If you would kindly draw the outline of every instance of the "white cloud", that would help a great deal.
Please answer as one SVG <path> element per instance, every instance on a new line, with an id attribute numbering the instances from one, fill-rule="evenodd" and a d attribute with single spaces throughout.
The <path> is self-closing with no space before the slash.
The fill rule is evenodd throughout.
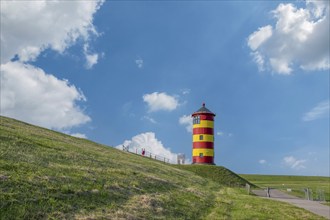
<path id="1" fill-rule="evenodd" d="M 263 44 L 266 40 L 272 36 L 272 26 L 268 25 L 267 26 L 259 28 L 258 31 L 256 31 L 249 36 L 248 43 L 249 47 L 253 50 L 255 50 Z"/>
<path id="2" fill-rule="evenodd" d="M 217 136 L 228 137 L 230 138 L 234 135 L 232 133 L 228 133 L 223 131 L 217 131 L 216 134 Z"/>
<path id="3" fill-rule="evenodd" d="M 86 61 L 87 61 L 86 65 L 87 69 L 91 69 L 96 63 L 97 65 L 98 59 L 98 54 L 94 53 L 95 54 L 86 54 Z"/>
<path id="4" fill-rule="evenodd" d="M 116 148 L 121 150 L 123 149 L 123 145 L 127 147 L 129 147 L 130 152 L 136 152 L 137 149 L 140 150 L 143 148 L 147 151 L 152 153 L 153 154 L 164 157 L 168 159 L 173 163 L 176 163 L 177 159 L 177 154 L 170 152 L 172 151 L 168 148 L 164 147 L 162 143 L 156 138 L 155 133 L 151 132 L 145 132 L 147 133 L 142 133 L 131 138 L 133 139 L 129 140 L 125 140 L 123 144 L 116 146 Z"/>
<path id="5" fill-rule="evenodd" d="M 147 94 L 143 95 L 143 101 L 147 103 L 150 112 L 153 112 L 162 110 L 171 111 L 177 108 L 179 104 L 177 98 L 173 96 L 167 95 L 166 93 L 162 93 L 154 92 L 155 93 Z"/>
<path id="6" fill-rule="evenodd" d="M 82 124 L 90 121 L 90 118 L 76 105 L 77 101 L 86 101 L 84 95 L 66 80 L 60 80 L 49 74 L 46 74 L 43 70 L 28 64 L 23 64 L 19 62 L 10 62 L 1 65 L 1 103 L 0 107 L 2 115 L 14 118 L 45 127 L 50 128 L 61 129 L 68 128 Z"/>
<path id="7" fill-rule="evenodd" d="M 324 14 L 327 7 L 328 5 L 329 7 L 329 1 L 320 1 L 310 0 L 306 0 L 307 6 L 310 10 L 313 16 L 317 17 L 321 17 L 322 15 L 323 14 Z"/>
<path id="8" fill-rule="evenodd" d="M 261 53 L 257 52 L 259 51 L 253 51 L 255 52 L 251 52 L 251 54 L 253 58 L 253 60 L 257 65 L 259 71 L 264 71 L 265 69 L 265 62 L 264 58 Z"/>
<path id="9" fill-rule="evenodd" d="M 50 48 L 61 53 L 67 48 L 74 44 L 79 37 L 88 42 L 91 34 L 98 34 L 92 23 L 94 14 L 99 8 L 103 2 L 99 0 L 91 1 L 54 1 L 40 0 L 38 1 L 1 1 L 1 63 L 5 63 L 9 61 L 17 55 L 20 61 L 26 62 L 35 60 L 41 52 L 48 48 Z"/>
<path id="10" fill-rule="evenodd" d="M 330 68 L 329 59 L 329 1 L 306 1 L 306 8 L 298 8 L 292 4 L 279 4 L 277 8 L 272 13 L 276 20 L 276 24 L 273 28 L 270 24 L 260 28 L 249 36 L 247 42 L 252 51 L 252 55 L 254 60 L 257 64 L 260 71 L 270 68 L 275 72 L 282 74 L 288 74 L 292 73 L 294 65 L 298 65 L 301 69 L 308 70 L 325 70 Z"/>
<path id="11" fill-rule="evenodd" d="M 191 93 L 190 92 L 191 90 L 187 88 L 183 89 L 181 89 L 181 91 L 183 95 L 187 95 Z"/>
<path id="12" fill-rule="evenodd" d="M 135 60 L 135 62 L 138 68 L 141 68 L 139 69 L 143 68 L 143 63 L 144 63 L 143 59 L 139 58 Z"/>
<path id="13" fill-rule="evenodd" d="M 275 72 L 277 72 L 284 75 L 289 75 L 292 71 L 292 69 L 290 67 L 291 63 L 288 63 L 288 62 L 285 57 L 281 58 L 270 58 L 269 60 L 270 64 Z"/>
<path id="14" fill-rule="evenodd" d="M 192 130 L 193 123 L 191 115 L 184 115 L 180 117 L 179 120 L 179 124 L 186 126 L 187 133 L 188 132 L 190 132 L 191 134 Z"/>
<path id="15" fill-rule="evenodd" d="M 65 129 L 85 123 L 91 120 L 77 105 L 77 101 L 86 101 L 84 95 L 74 85 L 70 85 L 67 80 L 61 80 L 50 74 L 46 73 L 41 69 L 32 65 L 27 62 L 36 60 L 41 52 L 49 48 L 61 53 L 78 41 L 76 39 L 82 39 L 84 43 L 84 52 L 87 62 L 86 66 L 91 67 L 97 63 L 98 55 L 92 54 L 87 50 L 91 36 L 97 36 L 98 34 L 92 23 L 94 14 L 99 8 L 104 0 L 80 1 L 51 1 L 41 0 L 39 1 L 1 1 L 1 38 L 1 109 L 1 114 L 11 117 L 49 128 L 61 129 Z M 13 59 L 17 60 L 14 62 L 10 61 Z"/>
<path id="16" fill-rule="evenodd" d="M 299 170 L 302 169 L 307 168 L 304 166 L 304 162 L 305 164 L 306 160 L 299 160 L 292 156 L 286 156 L 288 157 L 284 157 L 283 160 L 284 164 L 289 167 L 293 169 Z"/>
<path id="17" fill-rule="evenodd" d="M 79 133 L 71 133 L 73 134 L 68 134 L 74 137 L 83 138 L 83 139 L 87 139 L 87 136 L 85 134 Z"/>
<path id="18" fill-rule="evenodd" d="M 158 123 L 157 122 L 156 120 L 151 117 L 147 116 L 144 116 L 140 119 L 145 120 L 146 120 L 154 124 Z"/>
<path id="19" fill-rule="evenodd" d="M 262 159 L 258 161 L 260 162 L 258 163 L 262 164 L 266 164 L 268 162 L 266 160 Z"/>
<path id="20" fill-rule="evenodd" d="M 86 67 L 87 69 L 91 69 L 95 64 L 97 64 L 99 56 L 97 53 L 90 53 L 89 49 L 89 45 L 86 43 L 84 46 L 84 53 L 86 60 Z"/>
<path id="21" fill-rule="evenodd" d="M 308 112 L 303 115 L 302 120 L 305 121 L 312 121 L 321 118 L 329 117 L 329 100 L 327 100 L 319 103 L 312 109 Z"/>

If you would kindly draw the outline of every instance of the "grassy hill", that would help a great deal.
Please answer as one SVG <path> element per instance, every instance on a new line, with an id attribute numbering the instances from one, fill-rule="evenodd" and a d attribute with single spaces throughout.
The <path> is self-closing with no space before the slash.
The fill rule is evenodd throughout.
<path id="1" fill-rule="evenodd" d="M 179 167 L 125 152 L 89 141 L 27 124 L 22 122 L 4 117 L 0 117 L 0 219 L 146 219 L 265 219 L 270 217 L 274 219 L 323 219 L 306 211 L 286 204 L 246 195 L 245 189 L 228 187 L 217 177 L 210 175 L 210 169 L 218 175 L 229 175 L 226 179 L 239 179 L 237 186 L 244 184 L 244 180 L 236 175 L 230 176 L 224 168 L 188 166 Z M 209 173 L 204 179 L 199 171 L 203 170 Z"/>
<path id="2" fill-rule="evenodd" d="M 177 168 L 190 171 L 204 178 L 210 179 L 211 180 L 224 186 L 235 187 L 245 187 L 247 183 L 251 185 L 252 186 L 256 186 L 242 177 L 224 167 L 220 166 L 206 165 L 200 166 L 202 165 L 175 165 Z"/>

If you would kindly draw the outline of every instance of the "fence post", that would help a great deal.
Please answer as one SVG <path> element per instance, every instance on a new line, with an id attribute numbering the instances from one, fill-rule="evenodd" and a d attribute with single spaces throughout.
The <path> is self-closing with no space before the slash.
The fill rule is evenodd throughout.
<path id="1" fill-rule="evenodd" d="M 325 201 L 324 190 L 320 189 L 318 191 L 318 200 L 324 202 Z"/>
<path id="2" fill-rule="evenodd" d="M 307 200 L 310 200 L 310 195 L 309 188 L 306 188 Z"/>
<path id="3" fill-rule="evenodd" d="M 310 199 L 310 190 L 311 189 L 307 188 L 308 198 L 309 201 Z"/>
<path id="4" fill-rule="evenodd" d="M 246 187 L 248 195 L 250 195 L 250 186 L 247 182 L 246 184 Z"/>

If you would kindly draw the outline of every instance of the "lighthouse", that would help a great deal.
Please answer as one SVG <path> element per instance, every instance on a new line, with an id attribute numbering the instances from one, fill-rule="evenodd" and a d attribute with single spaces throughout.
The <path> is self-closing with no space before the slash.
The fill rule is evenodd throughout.
<path id="1" fill-rule="evenodd" d="M 201 108 L 192 114 L 193 122 L 193 139 L 192 162 L 194 164 L 204 164 L 215 165 L 214 160 L 214 120 L 215 114 L 205 107 L 205 103 L 203 103 Z"/>

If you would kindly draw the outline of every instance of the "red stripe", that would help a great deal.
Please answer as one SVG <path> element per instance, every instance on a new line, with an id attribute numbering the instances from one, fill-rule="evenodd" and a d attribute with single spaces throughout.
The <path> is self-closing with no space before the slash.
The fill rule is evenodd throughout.
<path id="1" fill-rule="evenodd" d="M 200 164 L 198 163 L 205 164 L 214 164 L 214 157 L 210 156 L 206 156 L 202 157 L 195 156 L 194 158 L 193 156 L 193 164 L 197 164 L 195 163 Z"/>
<path id="2" fill-rule="evenodd" d="M 200 119 L 203 120 L 207 120 L 214 121 L 214 116 L 212 115 L 206 114 L 208 115 L 200 115 Z"/>
<path id="3" fill-rule="evenodd" d="M 201 116 L 204 115 L 202 116 L 212 117 L 212 119 L 213 121 L 213 117 L 216 115 L 213 113 L 200 112 L 196 112 L 192 114 L 192 117 L 199 115 Z"/>
<path id="4" fill-rule="evenodd" d="M 214 143 L 212 142 L 193 142 L 193 148 L 200 148 L 213 149 L 214 147 Z"/>
<path id="5" fill-rule="evenodd" d="M 193 128 L 193 134 L 208 134 L 213 135 L 214 133 L 214 129 L 212 128 Z"/>

